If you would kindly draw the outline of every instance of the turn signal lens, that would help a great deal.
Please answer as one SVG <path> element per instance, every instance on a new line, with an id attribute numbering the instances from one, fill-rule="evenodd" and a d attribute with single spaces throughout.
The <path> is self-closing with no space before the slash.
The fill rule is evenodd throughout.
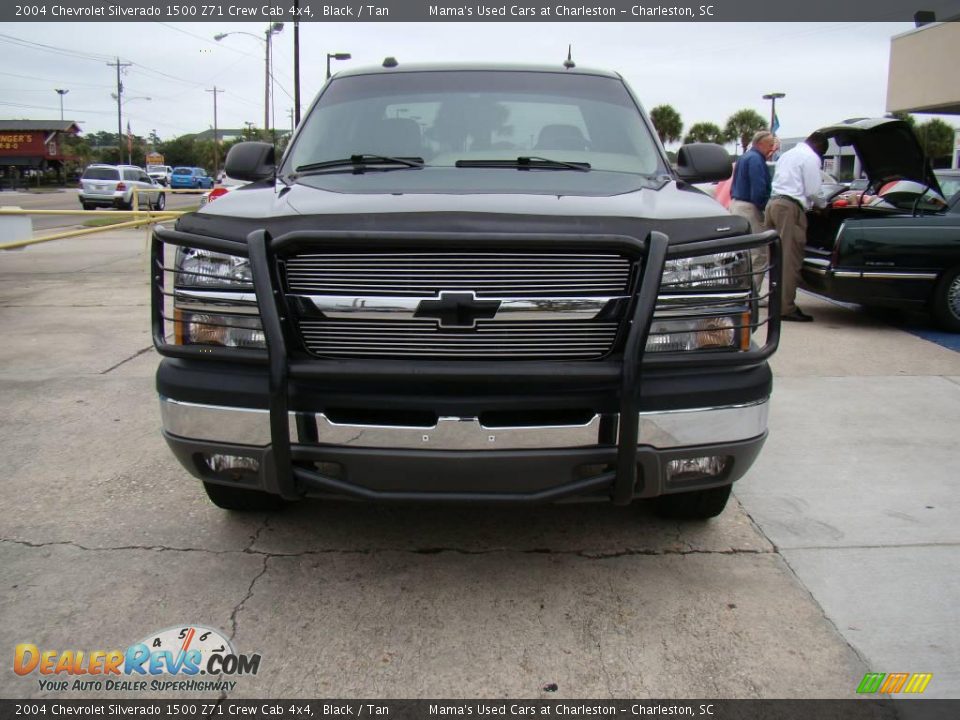
<path id="1" fill-rule="evenodd" d="M 668 352 L 719 349 L 737 349 L 741 347 L 742 341 L 738 332 L 739 316 L 718 316 L 708 318 L 688 319 L 655 320 L 652 324 L 646 347 L 647 352 Z"/>

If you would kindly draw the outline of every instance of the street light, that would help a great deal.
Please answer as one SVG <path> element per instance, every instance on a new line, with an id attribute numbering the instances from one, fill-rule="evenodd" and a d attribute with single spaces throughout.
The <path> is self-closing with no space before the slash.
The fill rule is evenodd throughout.
<path id="1" fill-rule="evenodd" d="M 326 78 L 330 80 L 331 74 L 331 58 L 339 61 L 351 59 L 351 53 L 326 53 Z"/>
<path id="2" fill-rule="evenodd" d="M 221 41 L 228 36 L 238 34 L 247 35 L 265 43 L 265 72 L 264 95 L 264 127 L 266 132 L 270 130 L 270 104 L 272 75 L 271 68 L 272 36 L 281 32 L 284 26 L 283 22 L 274 22 L 267 27 L 262 38 L 255 34 L 244 31 L 234 31 L 226 33 L 221 33 L 214 35 L 214 40 Z"/>
<path id="3" fill-rule="evenodd" d="M 776 116 L 775 111 L 776 100 L 784 98 L 786 94 L 781 92 L 775 92 L 763 95 L 763 99 L 771 101 L 770 131 L 775 133 L 774 126 Z"/>
<path id="4" fill-rule="evenodd" d="M 137 96 L 126 98 L 121 100 L 119 95 L 115 93 L 111 93 L 111 98 L 117 101 L 119 105 L 125 105 L 130 102 L 136 100 L 152 101 L 152 98 L 147 96 Z M 128 138 L 128 164 L 132 164 L 132 149 L 129 137 Z M 119 162 L 122 163 L 122 140 L 118 136 L 118 143 L 121 147 L 120 159 Z M 128 132 L 129 130 L 129 118 L 128 120 Z"/>
<path id="5" fill-rule="evenodd" d="M 59 96 L 60 104 L 60 109 L 61 121 L 65 120 L 64 119 L 63 100 L 63 96 L 70 91 L 67 89 L 55 89 Z"/>

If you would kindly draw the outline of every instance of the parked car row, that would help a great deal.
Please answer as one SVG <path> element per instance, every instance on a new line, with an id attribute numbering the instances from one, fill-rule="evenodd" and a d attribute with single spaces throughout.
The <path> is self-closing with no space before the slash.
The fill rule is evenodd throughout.
<path id="1" fill-rule="evenodd" d="M 165 195 L 160 184 L 139 167 L 130 165 L 117 165 L 95 164 L 87 167 L 80 179 L 79 200 L 84 210 L 91 210 L 97 207 L 111 207 L 127 210 L 133 209 L 134 201 L 134 189 L 137 189 L 138 204 L 156 210 L 163 210 L 165 206 Z"/>

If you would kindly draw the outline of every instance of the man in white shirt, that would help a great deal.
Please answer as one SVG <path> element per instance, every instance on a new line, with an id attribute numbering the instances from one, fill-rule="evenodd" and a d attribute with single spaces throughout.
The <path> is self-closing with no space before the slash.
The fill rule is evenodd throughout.
<path id="1" fill-rule="evenodd" d="M 821 133 L 815 132 L 804 141 L 782 155 L 777 162 L 771 188 L 772 194 L 766 208 L 765 219 L 766 226 L 777 230 L 781 239 L 783 265 L 781 319 L 789 321 L 808 322 L 814 319 L 800 310 L 795 301 L 797 287 L 799 283 L 806 241 L 807 224 L 806 211 L 818 204 L 818 194 L 821 188 L 821 164 L 828 147 L 828 139 Z"/>

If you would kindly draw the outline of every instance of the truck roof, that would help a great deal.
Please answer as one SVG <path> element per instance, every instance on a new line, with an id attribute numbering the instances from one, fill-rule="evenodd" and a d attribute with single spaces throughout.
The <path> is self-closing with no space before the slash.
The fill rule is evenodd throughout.
<path id="1" fill-rule="evenodd" d="M 529 72 L 563 74 L 594 75 L 617 79 L 621 78 L 619 73 L 601 69 L 576 67 L 568 69 L 559 63 L 555 65 L 534 65 L 499 63 L 413 63 L 405 64 L 401 63 L 394 67 L 385 67 L 381 65 L 346 69 L 336 73 L 335 77 L 344 77 L 360 75 L 420 72 L 469 71 L 504 72 Z"/>

